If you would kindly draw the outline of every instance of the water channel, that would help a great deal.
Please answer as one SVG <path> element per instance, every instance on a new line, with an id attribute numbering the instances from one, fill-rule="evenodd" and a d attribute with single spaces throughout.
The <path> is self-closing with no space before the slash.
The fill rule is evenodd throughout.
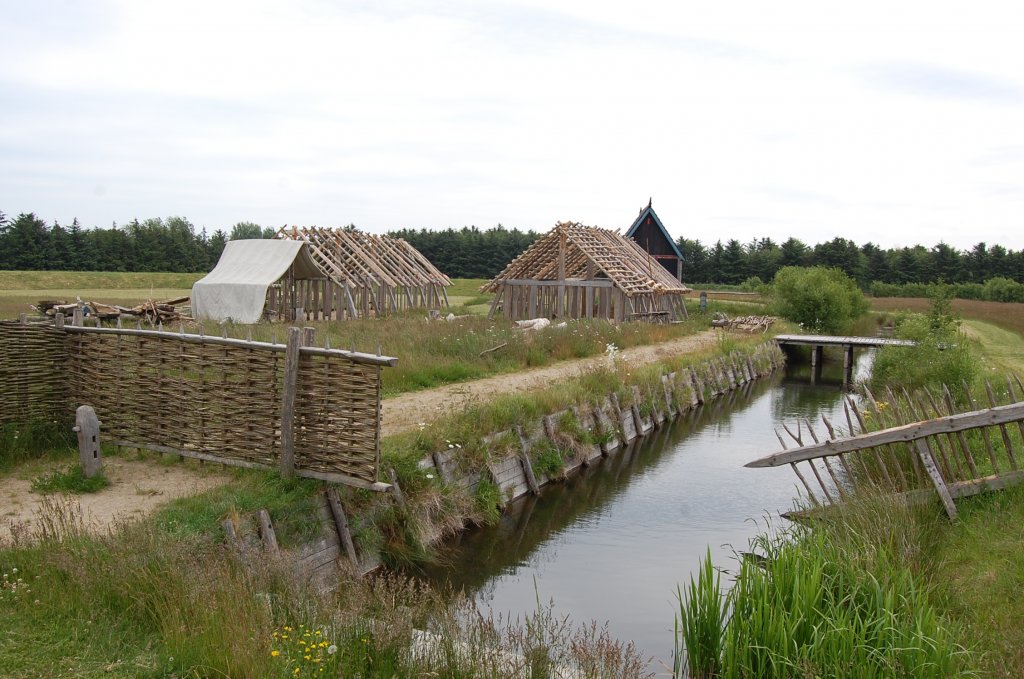
<path id="1" fill-rule="evenodd" d="M 716 565 L 730 571 L 735 568 L 734 550 L 746 549 L 749 538 L 765 527 L 766 517 L 781 525 L 779 513 L 792 508 L 799 481 L 788 467 L 776 469 L 745 469 L 742 464 L 780 449 L 774 430 L 804 417 L 819 423 L 823 412 L 834 422 L 842 421 L 842 363 L 825 363 L 822 375 L 811 384 L 810 368 L 796 361 L 786 370 L 719 398 L 560 484 L 548 485 L 539 497 L 527 497 L 512 504 L 498 525 L 466 532 L 445 551 L 444 565 L 428 568 L 426 578 L 475 596 L 481 608 L 514 617 L 536 611 L 537 602 L 553 599 L 556 614 L 569 616 L 577 623 L 606 621 L 614 637 L 633 641 L 644 656 L 653 656 L 652 671 L 671 664 L 676 584 L 685 585 L 709 547 Z M 870 370 L 870 353 L 857 357 L 855 379 Z"/>

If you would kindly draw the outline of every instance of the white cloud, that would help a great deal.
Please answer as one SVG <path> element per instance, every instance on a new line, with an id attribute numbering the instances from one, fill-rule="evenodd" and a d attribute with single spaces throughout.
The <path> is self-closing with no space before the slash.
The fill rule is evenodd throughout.
<path id="1" fill-rule="evenodd" d="M 178 213 L 216 229 L 244 219 L 267 223 L 357 224 L 366 228 L 514 225 L 544 230 L 560 218 L 625 228 L 649 195 L 672 233 L 705 240 L 797 237 L 812 243 L 839 236 L 891 245 L 946 241 L 963 248 L 980 240 L 1024 247 L 1017 229 L 1024 130 L 1020 129 L 1021 51 L 1015 31 L 1021 12 L 1012 4 L 896 3 L 697 3 L 524 2 L 361 3 L 357 2 L 119 2 L 0 9 L 0 22 L 13 27 L 0 49 L 0 169 L 5 213 L 32 209 L 46 218 L 96 223 Z"/>

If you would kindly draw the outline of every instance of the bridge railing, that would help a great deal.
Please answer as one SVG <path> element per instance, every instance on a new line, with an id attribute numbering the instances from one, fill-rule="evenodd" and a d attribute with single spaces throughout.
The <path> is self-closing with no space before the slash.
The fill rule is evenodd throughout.
<path id="1" fill-rule="evenodd" d="M 887 392 L 888 400 L 877 400 L 869 391 L 864 409 L 849 395 L 843 405 L 848 427 L 845 433 L 823 416 L 827 437 L 821 440 L 808 420 L 796 424 L 795 430 L 784 424 L 784 430 L 799 447 L 789 450 L 782 435 L 777 432 L 783 451 L 749 462 L 746 467 L 775 467 L 789 464 L 799 479 L 811 504 L 818 507 L 842 502 L 860 486 L 867 485 L 920 498 L 931 487 L 937 492 L 951 518 L 957 515 L 954 499 L 1003 488 L 1024 481 L 1024 471 L 1018 465 L 1018 452 L 1024 450 L 1024 402 L 1017 401 L 1017 390 L 1024 391 L 1019 377 L 1007 381 L 1007 389 L 999 394 L 987 383 L 988 407 L 981 408 L 964 384 L 962 398 L 958 403 L 947 388 L 938 399 L 926 390 L 916 394 Z M 804 442 L 805 432 L 812 442 Z"/>

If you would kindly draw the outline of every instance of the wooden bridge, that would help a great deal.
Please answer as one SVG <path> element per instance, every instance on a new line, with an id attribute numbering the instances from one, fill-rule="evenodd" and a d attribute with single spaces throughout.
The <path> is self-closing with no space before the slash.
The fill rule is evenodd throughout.
<path id="1" fill-rule="evenodd" d="M 902 347 L 910 347 L 915 345 L 915 341 L 889 338 L 853 336 L 837 336 L 784 334 L 776 336 L 775 340 L 780 347 L 791 346 L 811 346 L 812 383 L 820 373 L 824 346 L 839 346 L 843 348 L 844 356 L 844 385 L 850 382 L 852 375 L 854 348 L 875 348 L 891 346 Z"/>

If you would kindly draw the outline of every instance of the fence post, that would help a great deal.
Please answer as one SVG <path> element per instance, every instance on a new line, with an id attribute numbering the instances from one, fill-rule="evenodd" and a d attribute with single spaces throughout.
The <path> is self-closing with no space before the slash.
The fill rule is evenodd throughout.
<path id="1" fill-rule="evenodd" d="M 83 473 L 86 478 L 92 478 L 102 471 L 102 458 L 100 448 L 99 436 L 101 424 L 98 419 L 94 409 L 88 405 L 82 405 L 77 408 L 76 415 L 76 424 L 73 429 L 77 436 L 79 446 L 80 462 Z"/>
<path id="2" fill-rule="evenodd" d="M 294 434 L 295 408 L 300 350 L 302 339 L 302 331 L 297 327 L 289 327 L 288 332 L 287 345 L 285 354 L 284 381 L 282 399 L 281 424 L 281 447 L 280 472 L 283 478 L 294 478 L 294 452 L 295 438 Z"/>
<path id="3" fill-rule="evenodd" d="M 943 503 L 946 511 L 950 519 L 956 519 L 958 513 L 955 504 L 948 491 L 948 489 L 935 463 L 930 450 L 924 438 L 915 441 L 915 446 L 918 454 Z"/>

